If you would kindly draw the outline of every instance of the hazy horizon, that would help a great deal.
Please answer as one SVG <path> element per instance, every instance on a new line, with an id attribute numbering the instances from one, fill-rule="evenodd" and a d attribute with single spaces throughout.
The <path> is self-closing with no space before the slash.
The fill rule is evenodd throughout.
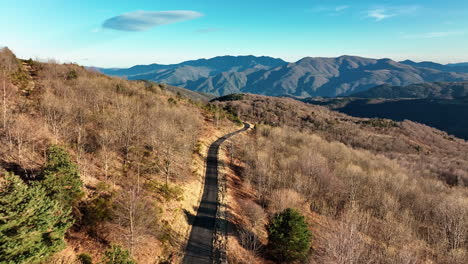
<path id="1" fill-rule="evenodd" d="M 445 64 L 468 61 L 468 19 L 465 13 L 468 3 L 460 0 L 439 1 L 405 0 L 375 2 L 368 0 L 354 2 L 335 0 L 324 2 L 301 0 L 286 4 L 282 1 L 250 1 L 222 2 L 211 0 L 194 1 L 182 0 L 163 2 L 140 0 L 129 2 L 97 1 L 64 2 L 56 0 L 8 2 L 1 0 L 4 4 L 0 12 L 0 21 L 9 26 L 0 29 L 0 46 L 8 46 L 21 58 L 55 59 L 62 62 L 74 62 L 84 65 L 119 68 L 156 63 L 161 64 L 172 64 L 184 61 L 227 55 L 242 55 L 269 56 L 292 62 L 305 57 L 336 57 L 347 54 L 371 58 L 390 58 L 394 60 L 432 61 Z"/>
<path id="2" fill-rule="evenodd" d="M 157 62 L 141 63 L 119 66 L 111 66 L 92 65 L 79 63 L 74 61 L 61 60 L 51 57 L 52 58 L 26 57 L 17 56 L 22 59 L 33 59 L 37 61 L 46 62 L 52 60 L 56 61 L 60 63 L 72 63 L 77 64 L 88 67 L 115 69 L 122 69 L 129 68 L 134 66 L 143 65 L 149 65 L 153 64 L 168 65 L 178 64 L 189 61 L 196 60 L 206 59 L 207 60 L 218 57 L 232 56 L 235 57 L 245 57 L 249 56 L 262 57 L 269 57 L 283 60 L 288 63 L 294 63 L 300 60 L 308 57 L 313 58 L 336 58 L 344 56 L 361 57 L 371 59 L 390 59 L 398 62 L 406 60 L 410 60 L 418 63 L 421 62 L 432 62 L 439 63 L 444 65 L 451 64 L 464 63 L 468 63 L 468 61 L 461 61 L 443 62 L 431 60 L 415 60 L 407 58 L 397 59 L 386 57 L 369 57 L 358 55 L 354 55 L 346 54 L 335 56 L 306 56 L 300 57 L 296 60 L 287 60 L 283 58 L 265 55 L 241 54 L 236 55 L 228 54 L 223 55 L 218 55 L 210 57 L 202 57 L 184 60 L 172 62 L 173 63 L 165 63 Z M 14 52 L 16 51 L 9 47 L 0 45 L 0 49 L 6 47 L 10 49 Z"/>

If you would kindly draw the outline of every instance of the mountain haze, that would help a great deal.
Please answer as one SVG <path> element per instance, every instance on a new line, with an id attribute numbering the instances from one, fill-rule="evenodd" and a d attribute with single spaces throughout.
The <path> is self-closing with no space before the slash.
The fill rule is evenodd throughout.
<path id="1" fill-rule="evenodd" d="M 354 56 L 343 56 L 335 58 L 309 57 L 304 58 L 294 63 L 287 63 L 282 60 L 269 57 L 241 56 L 237 57 L 229 56 L 211 58 L 184 62 L 179 64 L 167 65 L 154 64 L 150 65 L 140 65 L 127 69 L 97 69 L 108 75 L 125 77 L 131 80 L 148 80 L 183 87 L 195 91 L 219 95 L 244 92 L 273 96 L 280 96 L 287 95 L 300 97 L 319 96 L 344 96 L 363 91 L 376 86 L 384 84 L 399 86 L 428 82 L 452 82 L 468 80 L 468 73 L 448 71 L 453 68 L 460 68 L 464 66 L 447 66 L 435 64 L 430 67 L 420 64 L 408 61 L 400 63 L 389 59 L 372 59 Z"/>

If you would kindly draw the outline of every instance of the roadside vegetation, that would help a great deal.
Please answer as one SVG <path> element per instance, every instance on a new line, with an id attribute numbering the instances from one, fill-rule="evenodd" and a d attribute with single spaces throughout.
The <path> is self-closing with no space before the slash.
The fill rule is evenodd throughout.
<path id="1" fill-rule="evenodd" d="M 204 142 L 209 127 L 232 130 L 235 126 L 228 118 L 231 114 L 221 109 L 214 111 L 200 95 L 188 92 L 184 95 L 174 92 L 163 85 L 145 82 L 132 82 L 108 77 L 73 64 L 59 64 L 53 61 L 45 63 L 31 60 L 19 61 L 9 49 L 5 48 L 0 51 L 0 193 L 0 255 L 10 263 L 75 263 L 79 260 L 88 263 L 116 263 L 112 259 L 129 259 L 118 263 L 146 263 L 176 261 L 181 258 L 189 224 L 186 213 L 194 210 L 201 185 L 200 161 L 204 152 Z"/>
<path id="2" fill-rule="evenodd" d="M 1 263 L 107 263 L 172 263 L 180 261 L 189 229 L 189 219 L 194 215 L 202 187 L 204 152 L 213 139 L 244 121 L 257 124 L 251 133 L 237 137 L 234 144 L 227 144 L 226 165 L 240 181 L 228 180 L 229 187 L 238 191 L 235 201 L 229 204 L 230 221 L 237 224 L 235 240 L 239 248 L 227 252 L 231 263 L 261 263 L 274 261 L 280 263 L 427 263 L 466 264 L 468 258 L 468 143 L 438 130 L 410 121 L 396 122 L 386 119 L 356 118 L 290 99 L 238 94 L 207 102 L 211 97 L 160 84 L 111 78 L 76 65 L 17 59 L 9 49 L 1 49 L 0 54 L 0 249 Z"/>
<path id="3" fill-rule="evenodd" d="M 399 123 L 388 120 L 360 119 L 329 111 L 320 107 L 310 106 L 288 99 L 246 95 L 247 99 L 227 103 L 229 107 L 236 109 L 242 119 L 260 123 L 251 136 L 245 137 L 234 150 L 235 162 L 231 165 L 241 172 L 244 187 L 254 190 L 254 195 L 249 201 L 239 200 L 241 208 L 252 208 L 256 215 L 265 215 L 267 219 L 275 219 L 277 213 L 291 207 L 304 214 L 312 235 L 312 250 L 308 252 L 308 262 L 313 263 L 435 263 L 466 263 L 468 259 L 468 190 L 465 185 L 467 180 L 468 144 L 464 141 L 450 136 L 440 131 L 409 121 Z M 251 240 L 242 239 L 242 227 L 239 233 L 239 242 L 254 258 L 258 262 L 260 258 L 271 258 L 266 249 L 270 243 L 267 230 L 261 225 L 256 225 L 254 219 L 246 214 L 244 220 L 257 228 L 247 228 L 257 240 L 254 248 Z M 284 256 L 272 257 L 279 262 L 285 262 Z M 243 263 L 247 259 L 244 254 L 236 260 Z M 250 210 L 242 209 L 243 215 Z"/>

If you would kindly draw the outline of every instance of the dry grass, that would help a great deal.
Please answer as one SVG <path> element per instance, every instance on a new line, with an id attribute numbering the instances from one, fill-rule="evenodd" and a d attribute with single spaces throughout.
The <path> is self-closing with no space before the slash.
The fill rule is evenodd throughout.
<path id="1" fill-rule="evenodd" d="M 255 198 L 251 199 L 264 207 L 269 215 L 286 207 L 298 207 L 308 217 L 314 237 L 310 263 L 463 263 L 467 262 L 468 220 L 467 208 L 468 195 L 466 187 L 468 167 L 468 143 L 443 132 L 414 122 L 406 121 L 399 123 L 389 120 L 356 118 L 285 98 L 274 98 L 247 94 L 242 101 L 218 102 L 221 106 L 232 109 L 244 119 L 263 124 L 258 126 L 255 134 L 241 142 L 237 148 L 238 171 L 242 177 L 234 186 L 250 186 Z M 240 207 L 233 207 L 234 212 L 243 212 Z"/>
<path id="2" fill-rule="evenodd" d="M 156 85 L 149 85 L 143 82 L 130 82 L 89 71 L 76 65 L 62 65 L 54 63 L 19 63 L 13 55 L 0 52 L 0 68 L 11 62 L 8 74 L 0 76 L 0 89 L 5 79 L 5 90 L 6 104 L 1 105 L 6 115 L 0 115 L 0 165 L 2 169 L 13 172 L 34 181 L 45 161 L 43 152 L 51 144 L 64 145 L 77 163 L 85 186 L 86 196 L 80 205 L 83 214 L 66 238 L 68 243 L 67 252 L 90 253 L 95 261 L 100 259 L 103 252 L 110 244 L 117 243 L 131 250 L 137 261 L 144 263 L 168 260 L 177 261 L 180 257 L 189 228 L 187 214 L 194 214 L 201 194 L 204 172 L 204 160 L 208 143 L 226 131 L 232 131 L 235 126 L 232 122 L 225 120 L 213 121 L 213 114 L 203 109 L 203 105 L 181 97 Z M 90 223 L 86 214 L 98 199 L 106 201 L 105 205 L 110 209 L 105 218 Z M 29 82 L 24 88 L 12 81 L 10 73 L 21 72 Z M 164 189 L 153 187 L 164 185 L 166 178 L 169 182 L 169 193 L 163 193 Z M 131 228 L 128 217 L 133 217 L 138 226 Z M 129 208 L 141 208 L 130 214 Z"/>
<path id="3" fill-rule="evenodd" d="M 319 250 L 311 257 L 318 263 L 415 263 L 419 261 L 435 260 L 439 263 L 461 263 L 465 261 L 468 232 L 468 190 L 464 187 L 451 187 L 438 180 L 424 177 L 400 166 L 397 162 L 365 150 L 355 150 L 341 143 L 327 141 L 318 136 L 303 132 L 298 132 L 290 128 L 275 128 L 258 126 L 254 136 L 245 139 L 240 145 L 255 147 L 249 148 L 239 148 L 236 156 L 244 162 L 242 174 L 244 181 L 251 183 L 260 204 L 264 205 L 270 214 L 287 207 L 298 207 L 305 215 L 310 215 L 309 209 L 332 220 L 333 228 L 321 234 L 322 239 L 315 241 Z"/>
<path id="4" fill-rule="evenodd" d="M 399 122 L 394 122 L 390 120 L 358 118 L 335 112 L 323 107 L 306 104 L 289 98 L 276 98 L 247 94 L 242 101 L 217 102 L 220 105 L 232 109 L 237 112 L 242 119 L 255 123 L 266 124 L 272 126 L 288 126 L 297 130 L 316 134 L 329 141 L 338 141 L 354 148 L 368 150 L 372 152 L 384 155 L 399 162 L 399 164 L 425 177 L 442 180 L 451 185 L 468 185 L 468 179 L 464 173 L 461 177 L 457 177 L 456 171 L 468 171 L 468 161 L 467 156 L 468 143 L 461 139 L 456 138 L 436 129 L 417 123 L 409 121 Z"/>

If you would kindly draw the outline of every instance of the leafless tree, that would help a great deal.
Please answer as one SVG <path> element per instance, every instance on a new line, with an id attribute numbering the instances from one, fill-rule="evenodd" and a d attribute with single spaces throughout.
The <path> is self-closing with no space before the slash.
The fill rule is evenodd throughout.
<path id="1" fill-rule="evenodd" d="M 131 252 L 132 253 L 143 235 L 147 235 L 156 234 L 157 231 L 156 226 L 156 216 L 152 205 L 145 197 L 143 191 L 135 184 L 130 183 L 122 188 L 116 202 L 117 206 L 114 211 L 114 212 L 117 217 L 117 221 L 124 229 L 121 235 L 126 242 Z"/>

